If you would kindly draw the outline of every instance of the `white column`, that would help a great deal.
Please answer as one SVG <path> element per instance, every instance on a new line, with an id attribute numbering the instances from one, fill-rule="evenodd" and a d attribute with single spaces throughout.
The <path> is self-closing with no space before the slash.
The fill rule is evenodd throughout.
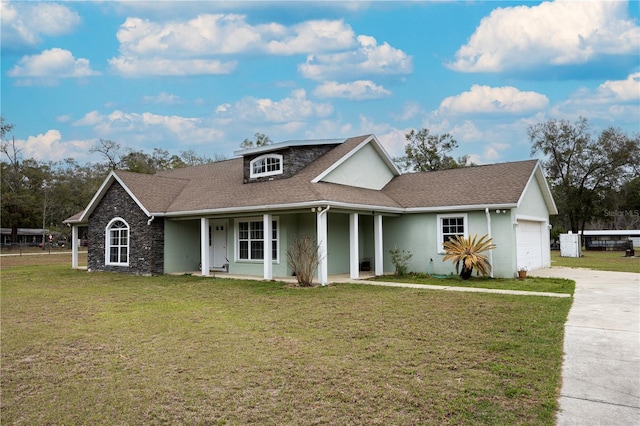
<path id="1" fill-rule="evenodd" d="M 209 220 L 206 218 L 201 218 L 201 231 L 200 235 L 201 241 L 201 274 L 204 276 L 208 276 L 210 272 L 209 257 L 210 259 L 209 250 L 210 250 L 209 243 Z"/>
<path id="2" fill-rule="evenodd" d="M 326 285 L 328 282 L 328 274 L 327 251 L 327 214 L 326 210 L 317 212 L 317 235 L 319 263 L 318 266 L 318 280 L 321 285 Z"/>
<path id="3" fill-rule="evenodd" d="M 78 266 L 78 253 L 79 249 L 78 234 L 78 226 L 76 225 L 72 225 L 72 234 L 71 238 L 72 252 L 72 268 L 77 270 Z"/>
<path id="4" fill-rule="evenodd" d="M 374 215 L 374 237 L 375 271 L 375 275 L 384 275 L 383 254 L 383 238 L 382 215 Z"/>
<path id="5" fill-rule="evenodd" d="M 263 254 L 264 252 L 263 259 L 264 264 L 263 273 L 263 278 L 266 280 L 270 280 L 273 278 L 272 269 L 272 215 L 268 214 L 263 214 L 263 249 L 264 247 Z"/>
<path id="6" fill-rule="evenodd" d="M 349 226 L 350 248 L 350 279 L 359 279 L 359 258 L 358 223 L 359 217 L 358 213 L 351 213 L 349 217 Z"/>

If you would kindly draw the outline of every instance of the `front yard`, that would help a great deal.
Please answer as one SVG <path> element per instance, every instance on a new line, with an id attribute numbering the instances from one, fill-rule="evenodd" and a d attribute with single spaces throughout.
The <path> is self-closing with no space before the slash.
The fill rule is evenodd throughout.
<path id="1" fill-rule="evenodd" d="M 4 262 L 1 271 L 1 424 L 396 424 L 554 424 L 560 381 L 564 325 L 572 299 L 488 294 L 477 294 L 341 284 L 320 288 L 298 289 L 279 282 L 240 281 L 182 276 L 143 277 L 69 270 L 69 265 L 9 266 Z"/>

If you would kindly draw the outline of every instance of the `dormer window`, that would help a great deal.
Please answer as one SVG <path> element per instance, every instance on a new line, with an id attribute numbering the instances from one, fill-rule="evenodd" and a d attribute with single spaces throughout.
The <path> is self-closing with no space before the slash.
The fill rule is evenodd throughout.
<path id="1" fill-rule="evenodd" d="M 250 178 L 255 178 L 283 174 L 283 156 L 279 154 L 266 154 L 253 159 L 250 163 Z"/>

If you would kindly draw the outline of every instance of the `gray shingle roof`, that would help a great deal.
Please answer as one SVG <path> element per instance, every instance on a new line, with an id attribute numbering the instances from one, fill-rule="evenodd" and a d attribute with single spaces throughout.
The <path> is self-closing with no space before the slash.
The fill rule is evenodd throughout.
<path id="1" fill-rule="evenodd" d="M 537 164 L 537 160 L 522 161 L 469 167 L 448 170 L 419 173 L 408 173 L 397 177 L 384 187 L 383 191 L 405 208 L 484 205 L 517 204 Z"/>
<path id="2" fill-rule="evenodd" d="M 337 162 L 372 135 L 366 135 L 348 139 L 314 161 L 290 178 L 243 184 L 243 159 L 239 158 L 203 165 L 160 172 L 154 175 L 147 175 L 120 171 L 114 172 L 150 214 L 178 215 L 222 211 L 304 206 L 309 204 L 326 202 L 340 205 L 401 212 L 413 208 L 432 208 L 444 206 L 464 206 L 517 204 L 537 164 L 536 160 L 515 162 L 422 173 L 411 173 L 397 176 L 380 191 L 325 182 L 311 183 L 315 178 Z M 78 220 L 77 215 L 67 220 L 73 222 Z"/>

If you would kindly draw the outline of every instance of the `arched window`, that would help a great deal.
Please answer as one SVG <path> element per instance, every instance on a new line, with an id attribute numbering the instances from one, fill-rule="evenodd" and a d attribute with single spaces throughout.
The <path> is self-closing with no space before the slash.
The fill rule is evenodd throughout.
<path id="1" fill-rule="evenodd" d="M 254 178 L 275 175 L 283 173 L 283 156 L 278 154 L 266 154 L 253 159 L 250 163 L 250 177 Z"/>
<path id="2" fill-rule="evenodd" d="M 129 225 L 121 218 L 113 218 L 106 227 L 105 261 L 106 265 L 129 266 Z"/>

